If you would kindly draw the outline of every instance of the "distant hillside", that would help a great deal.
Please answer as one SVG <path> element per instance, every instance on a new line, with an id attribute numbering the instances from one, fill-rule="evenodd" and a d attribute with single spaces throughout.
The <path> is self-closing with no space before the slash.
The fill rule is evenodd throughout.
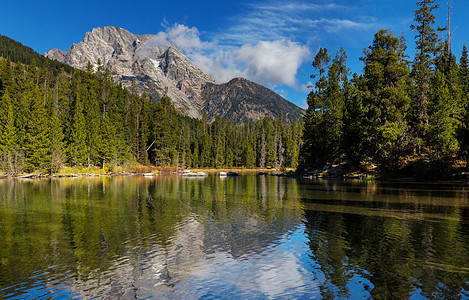
<path id="1" fill-rule="evenodd" d="M 205 101 L 203 112 L 209 116 L 209 121 L 213 121 L 215 116 L 219 115 L 231 120 L 238 122 L 246 122 L 261 119 L 265 116 L 277 119 L 282 112 L 284 117 L 292 120 L 301 118 L 304 111 L 300 108 L 269 89 L 246 79 L 240 78 L 236 78 L 224 84 L 212 84 L 208 83 L 203 86 L 202 93 L 202 97 Z"/>
<path id="2" fill-rule="evenodd" d="M 34 50 L 6 36 L 0 35 L 0 57 L 9 58 L 13 62 L 20 62 L 27 65 L 31 64 L 34 59 L 39 67 L 43 67 L 48 63 L 50 68 L 55 74 L 59 72 L 61 68 L 70 73 L 74 70 L 72 67 L 63 63 L 53 60 L 47 58 L 34 51 Z"/>

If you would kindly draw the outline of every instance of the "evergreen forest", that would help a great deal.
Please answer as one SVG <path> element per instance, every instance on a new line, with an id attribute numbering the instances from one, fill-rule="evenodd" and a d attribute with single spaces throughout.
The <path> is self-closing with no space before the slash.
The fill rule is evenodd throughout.
<path id="1" fill-rule="evenodd" d="M 297 167 L 301 140 L 302 124 L 300 120 L 277 119 L 273 120 L 268 117 L 250 124 L 238 124 L 218 118 L 209 125 L 205 116 L 202 120 L 192 119 L 179 114 L 168 97 L 163 97 L 156 103 L 145 95 L 139 96 L 134 91 L 134 87 L 127 88 L 113 82 L 110 72 L 100 64 L 95 68 L 89 63 L 85 71 L 73 70 L 69 72 L 63 68 L 58 71 L 46 60 L 41 68 L 33 57 L 29 65 L 5 57 L 0 60 L 0 169 L 11 176 L 25 172 L 56 173 L 64 166 L 106 168 L 111 171 L 117 167 L 127 168 L 140 165 L 186 168 L 222 167 Z M 17 57 L 30 57 L 22 54 Z"/>
<path id="2" fill-rule="evenodd" d="M 313 61 L 315 83 L 307 98 L 308 107 L 302 120 L 292 120 L 282 117 L 275 119 L 267 117 L 252 123 L 240 124 L 219 118 L 209 124 L 206 116 L 200 120 L 180 115 L 166 95 L 155 102 L 147 95 L 137 95 L 133 86 L 125 87 L 113 81 L 112 74 L 99 63 L 96 67 L 89 63 L 86 69 L 81 71 L 45 58 L 26 46 L 0 35 L 0 170 L 10 176 L 26 172 L 55 173 L 65 166 L 107 168 L 111 170 L 118 166 L 153 165 L 163 167 L 193 168 L 270 167 L 309 170 L 318 169 L 326 165 L 345 164 L 351 170 L 365 170 L 376 167 L 382 173 L 408 172 L 417 173 L 450 170 L 452 166 L 468 164 L 469 158 L 469 61 L 467 49 L 464 44 L 458 61 L 451 46 L 450 24 L 444 27 L 437 26 L 435 12 L 441 7 L 433 0 L 417 1 L 414 20 L 410 28 L 415 35 L 415 55 L 413 59 L 407 54 L 406 40 L 387 29 L 378 30 L 360 59 L 364 65 L 362 74 L 352 73 L 347 66 L 347 54 L 342 48 L 333 56 L 325 47 L 319 50 Z"/>
<path id="3" fill-rule="evenodd" d="M 409 27 L 415 35 L 415 56 L 413 60 L 406 54 L 407 48 L 405 38 L 385 29 L 380 30 L 375 34 L 371 45 L 364 49 L 361 59 L 364 65 L 362 74 L 351 73 L 346 64 L 347 55 L 342 48 L 333 56 L 324 47 L 319 50 L 312 64 L 316 71 L 311 77 L 315 79 L 315 84 L 307 99 L 308 107 L 304 117 L 304 135 L 301 153 L 301 165 L 306 168 L 320 168 L 325 165 L 343 163 L 357 170 L 375 165 L 382 173 L 393 173 L 406 171 L 413 173 L 437 171 L 441 173 L 456 165 L 464 165 L 469 159 L 469 80 L 468 53 L 465 44 L 458 61 L 451 46 L 450 24 L 444 27 L 436 25 L 435 12 L 441 7 L 433 0 L 418 1 L 413 24 Z"/>

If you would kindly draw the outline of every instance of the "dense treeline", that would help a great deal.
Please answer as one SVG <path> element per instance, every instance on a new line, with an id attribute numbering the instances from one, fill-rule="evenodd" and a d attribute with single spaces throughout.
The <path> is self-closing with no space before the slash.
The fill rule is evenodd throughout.
<path id="1" fill-rule="evenodd" d="M 451 51 L 450 41 L 439 39 L 440 32 L 448 29 L 436 26 L 434 11 L 440 7 L 434 0 L 424 0 L 417 3 L 418 8 L 415 12 L 415 24 L 410 27 L 416 34 L 415 39 L 417 54 L 412 62 L 406 54 L 406 45 L 403 37 L 399 37 L 388 30 L 379 30 L 375 35 L 371 46 L 365 49 L 361 58 L 364 64 L 363 74 L 350 76 L 350 72 L 346 65 L 346 54 L 342 48 L 332 60 L 327 49 L 320 49 L 312 65 L 317 69 L 315 86 L 308 96 L 308 107 L 304 120 L 304 142 L 301 153 L 301 164 L 307 168 L 317 168 L 327 164 L 346 162 L 352 167 L 362 166 L 370 162 L 377 165 L 382 171 L 389 172 L 399 171 L 408 161 L 424 161 L 436 163 L 452 163 L 457 159 L 469 161 L 469 72 L 467 47 L 463 47 L 459 62 Z"/>
<path id="2" fill-rule="evenodd" d="M 54 60 L 50 60 L 36 52 L 32 49 L 23 45 L 20 43 L 6 36 L 0 35 L 0 57 L 9 58 L 13 62 L 20 62 L 24 64 L 30 65 L 34 59 L 39 67 L 46 67 L 53 70 L 51 71 L 55 74 L 58 74 L 61 68 L 70 73 L 73 69 L 72 67 Z"/>
<path id="3" fill-rule="evenodd" d="M 58 172 L 64 165 L 73 166 L 112 168 L 116 166 L 129 166 L 138 164 L 179 167 L 297 167 L 303 125 L 298 121 L 265 118 L 251 124 L 238 124 L 218 118 L 209 125 L 206 117 L 200 121 L 179 115 L 168 97 L 163 97 L 156 104 L 146 96 L 137 96 L 132 87 L 128 89 L 114 83 L 110 73 L 100 63 L 95 69 L 90 63 L 85 70 L 69 73 L 64 70 L 54 75 L 54 69 L 46 65 L 41 69 L 33 58 L 31 65 L 12 62 L 8 59 L 0 59 L 0 170 L 11 175 L 36 171 L 52 173 Z"/>

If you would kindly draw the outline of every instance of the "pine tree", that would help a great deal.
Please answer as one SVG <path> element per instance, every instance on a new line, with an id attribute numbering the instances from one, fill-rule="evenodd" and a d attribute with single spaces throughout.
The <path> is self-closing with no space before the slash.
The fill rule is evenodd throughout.
<path id="1" fill-rule="evenodd" d="M 276 147 L 277 141 L 277 134 L 275 130 L 275 128 L 270 117 L 266 116 L 263 120 L 263 127 L 265 131 L 266 141 L 266 166 L 269 167 L 275 167 L 277 162 L 277 151 Z M 251 129 L 249 133 L 253 134 L 254 129 Z"/>
<path id="2" fill-rule="evenodd" d="M 192 167 L 196 168 L 200 166 L 200 162 L 199 159 L 200 155 L 199 146 L 199 140 L 197 139 L 194 141 L 193 141 L 192 158 Z"/>
<path id="3" fill-rule="evenodd" d="M 341 155 L 341 139 L 343 127 L 343 115 L 345 103 L 345 93 L 344 86 L 346 86 L 348 71 L 345 64 L 346 55 L 342 48 L 337 54 L 327 72 L 327 76 L 322 66 L 331 60 L 327 55 L 327 51 L 320 51 L 316 57 L 313 65 L 318 68 L 319 78 L 315 85 L 316 89 L 311 92 L 308 96 L 308 108 L 304 117 L 305 123 L 304 142 L 301 154 L 304 166 L 318 168 L 328 163 L 332 163 L 340 159 Z"/>
<path id="4" fill-rule="evenodd" d="M 436 59 L 436 71 L 432 83 L 432 92 L 431 97 L 432 101 L 429 106 L 429 133 L 426 139 L 430 149 L 432 149 L 436 159 L 445 158 L 452 158 L 459 149 L 459 142 L 456 137 L 461 128 L 461 119 L 463 116 L 462 89 L 459 83 L 459 67 L 456 62 L 456 58 L 448 52 L 450 48 L 447 46 L 441 46 L 440 51 Z"/>
<path id="5" fill-rule="evenodd" d="M 434 151 L 437 159 L 454 155 L 459 149 L 459 145 L 455 135 L 460 122 L 455 117 L 455 103 L 449 88 L 447 78 L 441 70 L 437 70 L 434 80 L 432 92 L 432 97 L 433 101 L 429 107 L 430 114 L 429 119 L 430 124 L 429 128 L 428 143 Z"/>
<path id="6" fill-rule="evenodd" d="M 16 169 L 20 172 L 24 171 L 25 163 L 24 145 L 26 145 L 26 131 L 30 110 L 30 102 L 32 90 L 32 84 L 27 82 L 26 72 L 26 68 L 27 67 L 18 62 L 13 70 L 12 69 L 14 79 L 10 91 L 11 93 L 15 119 L 16 139 L 15 155 Z"/>
<path id="7" fill-rule="evenodd" d="M 293 123 L 292 131 L 293 133 L 292 143 L 293 142 L 290 161 L 290 165 L 291 167 L 296 169 L 299 165 L 299 160 L 300 150 L 302 147 L 302 143 L 303 139 L 302 138 L 304 129 L 303 126 L 303 122 L 299 120 L 298 120 Z"/>
<path id="8" fill-rule="evenodd" d="M 344 87 L 347 83 L 347 79 L 348 71 L 345 64 L 346 55 L 342 48 L 337 54 L 328 72 L 328 78 L 326 94 L 326 101 L 324 104 L 325 110 L 324 108 L 323 120 L 324 136 L 322 142 L 322 152 L 326 162 L 334 162 L 342 157 L 341 141 L 343 129 L 343 118 L 345 103 L 345 92 Z"/>
<path id="9" fill-rule="evenodd" d="M 177 165 L 176 163 L 177 166 L 182 168 L 186 168 L 191 165 L 192 156 L 191 155 L 191 147 L 190 149 L 191 142 L 190 135 L 191 133 L 188 124 L 183 121 L 181 121 L 182 123 L 180 127 L 180 133 L 179 142 L 180 144 L 178 148 L 180 149 L 178 156 L 179 158 Z"/>
<path id="10" fill-rule="evenodd" d="M 364 76 L 359 76 L 355 73 L 351 82 L 348 86 L 347 89 L 348 96 L 346 97 L 343 123 L 342 148 L 344 151 L 344 157 L 346 162 L 353 167 L 358 167 L 366 157 L 367 154 L 366 139 L 367 132 L 366 127 L 366 120 L 365 116 L 366 112 L 366 108 L 363 102 L 364 98 L 365 82 Z"/>
<path id="11" fill-rule="evenodd" d="M 14 124 L 13 108 L 11 98 L 9 93 L 7 89 L 0 98 L 0 169 L 4 170 L 10 175 L 14 175 L 16 172 L 14 157 L 15 156 L 14 152 L 16 144 L 16 136 Z"/>
<path id="12" fill-rule="evenodd" d="M 217 168 L 221 168 L 225 166 L 226 142 L 225 133 L 226 135 L 226 120 L 223 120 L 218 116 L 217 115 L 214 126 L 218 127 L 215 134 L 216 145 L 215 148 L 215 167 Z"/>
<path id="13" fill-rule="evenodd" d="M 83 99 L 86 92 L 86 88 L 82 85 L 77 86 L 77 92 L 75 100 L 73 104 L 72 112 L 73 114 L 69 124 L 70 133 L 69 137 L 68 150 L 68 156 L 71 163 L 75 166 L 83 165 L 87 160 L 88 156 L 86 144 L 86 122 L 83 110 Z"/>
<path id="14" fill-rule="evenodd" d="M 417 53 L 413 65 L 411 76 L 413 80 L 413 95 L 411 113 L 409 120 L 415 129 L 417 137 L 417 150 L 420 154 L 424 138 L 427 134 L 429 126 L 428 108 L 430 101 L 431 85 L 433 74 L 432 70 L 435 63 L 434 58 L 440 50 L 441 44 L 436 29 L 434 28 L 435 18 L 433 11 L 439 8 L 439 4 L 434 4 L 436 0 L 424 0 L 416 3 L 420 8 L 414 11 L 415 15 L 414 21 L 417 23 L 411 26 L 412 30 L 417 32 L 416 39 L 416 45 Z M 444 30 L 439 27 L 438 30 Z"/>
<path id="15" fill-rule="evenodd" d="M 249 127 L 249 125 L 245 125 L 246 129 L 244 138 L 244 142 L 245 162 L 245 167 L 248 168 L 254 168 L 255 166 L 255 160 L 256 156 L 254 151 L 253 148 L 253 144 L 250 138 L 250 135 L 251 131 Z"/>
<path id="16" fill-rule="evenodd" d="M 261 134 L 259 142 L 260 143 L 259 148 L 260 149 L 259 154 L 259 167 L 264 168 L 265 168 L 266 164 L 266 137 L 265 128 L 263 125 L 263 123 L 261 123 Z"/>
<path id="17" fill-rule="evenodd" d="M 149 145 L 150 133 L 150 121 L 153 103 L 144 95 L 140 100 L 141 104 L 141 108 L 139 120 L 139 127 L 138 137 L 139 143 L 139 149 L 137 157 L 138 161 L 142 164 L 149 164 L 149 156 L 147 150 Z"/>
<path id="18" fill-rule="evenodd" d="M 4 59 L 0 58 L 0 97 L 2 96 L 6 89 L 7 88 L 12 86 L 13 80 L 11 68 L 11 63 L 9 59 Z"/>
<path id="19" fill-rule="evenodd" d="M 275 168 L 279 168 L 284 166 L 284 155 L 285 151 L 284 144 L 284 131 L 283 116 L 283 112 L 280 112 L 280 117 L 275 119 L 274 121 L 275 139 L 276 157 Z"/>
<path id="20" fill-rule="evenodd" d="M 161 98 L 156 106 L 155 111 L 154 123 L 153 127 L 155 139 L 154 145 L 155 159 L 156 165 L 163 166 L 169 166 L 176 163 L 177 157 L 177 150 L 179 135 L 178 122 L 177 113 L 172 103 L 170 98 L 165 96 Z"/>
<path id="21" fill-rule="evenodd" d="M 461 155 L 465 160 L 467 165 L 469 165 L 469 62 L 467 48 L 464 44 L 460 59 L 459 66 L 459 83 L 461 91 L 461 106 L 462 110 L 461 117 L 461 126 L 459 130 L 459 134 L 460 150 Z"/>
<path id="22" fill-rule="evenodd" d="M 64 151 L 65 147 L 64 142 L 64 136 L 63 131 L 59 117 L 57 114 L 57 110 L 53 110 L 50 122 L 50 155 L 51 159 L 50 164 L 50 170 L 51 174 L 57 173 L 66 161 L 66 156 Z"/>
<path id="23" fill-rule="evenodd" d="M 117 156 L 116 141 L 117 137 L 115 128 L 112 124 L 111 120 L 107 113 L 101 121 L 100 129 L 101 129 L 100 135 L 102 138 L 102 144 L 100 156 L 102 160 L 102 168 L 105 168 L 106 164 L 114 164 L 117 160 Z"/>
<path id="24" fill-rule="evenodd" d="M 37 84 L 30 95 L 31 96 L 30 100 L 31 106 L 25 134 L 26 134 L 24 147 L 26 158 L 26 170 L 30 172 L 37 170 L 50 171 L 50 138 L 49 134 L 50 126 L 49 120 L 44 103 L 38 89 Z"/>
<path id="25" fill-rule="evenodd" d="M 398 38 L 392 33 L 387 30 L 380 30 L 375 35 L 372 46 L 365 50 L 362 59 L 365 63 L 364 72 L 365 83 L 364 90 L 364 98 L 366 110 L 366 125 L 369 153 L 371 157 L 376 157 L 381 168 L 387 170 L 398 170 L 400 157 L 406 153 L 410 138 L 406 121 L 406 115 L 409 108 L 410 100 L 408 93 L 408 82 L 409 70 L 406 59 L 404 37 Z"/>
<path id="26" fill-rule="evenodd" d="M 87 150 L 87 159 L 86 163 L 88 167 L 99 164 L 100 161 L 99 156 L 99 152 L 102 145 L 102 138 L 100 135 L 100 128 L 99 128 L 102 115 L 99 108 L 97 75 L 96 77 L 93 71 L 94 69 L 92 64 L 88 61 L 87 66 L 83 75 L 83 83 L 87 92 L 86 93 L 83 98 L 83 111 L 86 122 L 86 139 L 85 139 Z"/>
<path id="27" fill-rule="evenodd" d="M 463 45 L 462 56 L 461 54 L 459 65 L 459 81 L 462 92 L 463 97 L 466 101 L 464 102 L 467 102 L 469 98 L 469 64 L 468 53 L 466 45 Z"/>
<path id="28" fill-rule="evenodd" d="M 199 157 L 199 166 L 202 167 L 207 167 L 211 165 L 212 161 L 212 145 L 210 133 L 210 129 L 208 123 L 208 118 L 206 114 L 205 113 L 202 119 L 199 135 L 200 140 L 199 149 L 200 156 Z"/>

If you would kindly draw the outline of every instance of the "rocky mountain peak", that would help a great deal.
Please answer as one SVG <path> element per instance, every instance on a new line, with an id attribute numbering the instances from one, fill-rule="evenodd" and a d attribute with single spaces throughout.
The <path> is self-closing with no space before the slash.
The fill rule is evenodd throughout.
<path id="1" fill-rule="evenodd" d="M 59 49 L 53 48 L 44 54 L 44 56 L 50 59 L 56 60 L 62 62 L 64 62 L 67 52 L 64 51 Z"/>
<path id="2" fill-rule="evenodd" d="M 265 109 L 257 108 L 258 100 L 266 98 L 255 93 L 257 92 L 266 93 L 274 102 L 281 98 L 283 104 L 301 113 L 301 109 L 295 106 L 268 89 L 257 85 L 245 79 L 239 78 L 234 79 L 227 84 L 217 85 L 213 78 L 195 66 L 177 47 L 158 35 L 138 35 L 118 27 L 108 27 L 94 28 L 91 32 L 87 32 L 83 41 L 73 44 L 67 52 L 55 48 L 44 54 L 46 57 L 57 60 L 79 69 L 85 69 L 88 61 L 97 66 L 98 58 L 105 67 L 109 69 L 115 81 L 120 82 L 125 86 L 130 86 L 134 81 L 138 93 L 145 93 L 157 101 L 165 94 L 171 98 L 176 108 L 181 112 L 191 117 L 200 118 L 207 112 L 210 119 L 215 119 L 215 113 L 230 119 L 241 119 L 252 120 L 264 115 L 275 115 L 279 112 L 269 112 Z M 234 110 L 218 109 L 213 105 L 227 106 L 227 102 L 237 107 L 236 116 L 232 115 Z M 245 99 L 246 105 L 242 106 L 236 104 L 237 96 L 242 94 L 253 99 Z M 249 117 L 243 118 L 239 117 L 243 112 L 243 108 L 257 111 L 255 113 L 244 111 Z M 220 99 L 214 99 L 216 93 Z M 220 103 L 222 98 L 226 103 Z M 235 85 L 240 90 L 235 90 Z"/>

